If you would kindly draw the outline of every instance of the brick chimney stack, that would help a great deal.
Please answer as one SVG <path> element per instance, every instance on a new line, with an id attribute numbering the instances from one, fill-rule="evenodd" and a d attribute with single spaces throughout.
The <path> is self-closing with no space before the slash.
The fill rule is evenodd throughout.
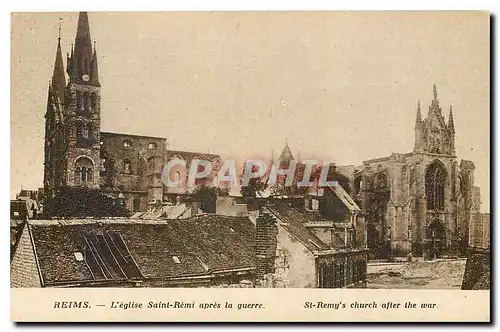
<path id="1" fill-rule="evenodd" d="M 257 279 L 262 279 L 265 274 L 274 272 L 275 266 L 275 260 L 277 245 L 277 241 L 278 227 L 275 218 L 267 212 L 263 212 L 256 220 L 256 241 L 255 245 L 256 251 L 256 275 Z"/>

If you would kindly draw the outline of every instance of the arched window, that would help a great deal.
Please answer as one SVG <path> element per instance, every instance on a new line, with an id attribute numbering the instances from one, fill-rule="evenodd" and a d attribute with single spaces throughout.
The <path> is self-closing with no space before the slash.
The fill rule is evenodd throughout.
<path id="1" fill-rule="evenodd" d="M 432 210 L 440 210 L 444 209 L 444 196 L 446 180 L 447 176 L 445 167 L 438 161 L 434 161 L 433 163 L 428 166 L 425 177 L 425 184 L 427 200 L 427 209 Z"/>
<path id="2" fill-rule="evenodd" d="M 86 128 L 88 129 L 86 129 L 87 135 L 87 137 L 91 139 L 94 137 L 94 133 L 92 124 L 89 123 Z"/>
<path id="3" fill-rule="evenodd" d="M 126 159 L 124 161 L 124 173 L 129 174 L 131 174 L 131 164 L 130 160 Z"/>
<path id="4" fill-rule="evenodd" d="M 78 122 L 76 125 L 76 134 L 77 138 L 83 138 L 85 134 L 84 126 L 80 123 Z"/>
<path id="5" fill-rule="evenodd" d="M 385 173 L 379 173 L 375 178 L 375 188 L 379 189 L 383 189 L 387 188 L 387 177 Z"/>
<path id="6" fill-rule="evenodd" d="M 86 91 L 83 95 L 84 110 L 87 111 L 89 110 L 90 103 L 89 102 L 90 100 L 89 95 Z"/>
<path id="7" fill-rule="evenodd" d="M 95 110 L 97 105 L 97 95 L 94 91 L 91 95 L 91 106 L 93 110 Z"/>
<path id="8" fill-rule="evenodd" d="M 93 170 L 94 166 L 92 160 L 86 157 L 79 157 L 75 163 L 75 173 L 74 180 L 76 184 L 87 185 L 92 184 L 93 182 Z"/>

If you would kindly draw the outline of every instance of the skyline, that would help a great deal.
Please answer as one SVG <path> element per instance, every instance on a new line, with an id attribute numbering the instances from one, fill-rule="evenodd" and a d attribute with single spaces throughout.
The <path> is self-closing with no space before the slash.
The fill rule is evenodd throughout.
<path id="1" fill-rule="evenodd" d="M 454 112 L 457 157 L 476 163 L 475 184 L 481 187 L 482 210 L 489 211 L 489 29 L 481 12 L 415 13 L 303 13 L 243 13 L 89 13 L 91 36 L 97 43 L 102 94 L 102 130 L 167 138 L 170 149 L 217 153 L 225 157 L 246 157 L 279 155 L 286 139 L 296 159 L 299 150 L 301 157 L 333 159 L 338 165 L 359 165 L 364 160 L 412 151 L 417 101 L 421 102 L 424 119 L 432 97 L 432 85 L 437 84 L 439 101 L 446 118 L 450 104 Z M 48 84 L 53 69 L 60 16 L 62 20 L 61 42 L 64 54 L 75 37 L 77 13 L 19 13 L 12 16 L 11 196 L 22 186 L 35 189 L 43 185 L 43 122 Z M 163 118 L 169 121 L 150 121 Z"/>

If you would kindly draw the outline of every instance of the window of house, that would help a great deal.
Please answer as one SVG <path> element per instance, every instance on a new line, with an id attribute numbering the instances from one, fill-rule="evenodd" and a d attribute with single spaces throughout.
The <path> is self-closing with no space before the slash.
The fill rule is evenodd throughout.
<path id="1" fill-rule="evenodd" d="M 319 269 L 318 278 L 318 287 L 321 288 L 335 288 L 335 267 L 333 263 L 329 263 L 331 264 L 322 264 Z"/>
<path id="2" fill-rule="evenodd" d="M 132 142 L 128 140 L 126 140 L 125 142 L 124 140 L 123 146 L 126 148 L 131 148 L 132 146 Z"/>
<path id="3" fill-rule="evenodd" d="M 157 144 L 153 142 L 151 142 L 150 144 L 149 142 L 148 148 L 151 150 L 155 150 L 157 148 Z"/>
<path id="4" fill-rule="evenodd" d="M 129 174 L 131 173 L 131 164 L 130 160 L 126 159 L 124 161 L 124 173 Z"/>

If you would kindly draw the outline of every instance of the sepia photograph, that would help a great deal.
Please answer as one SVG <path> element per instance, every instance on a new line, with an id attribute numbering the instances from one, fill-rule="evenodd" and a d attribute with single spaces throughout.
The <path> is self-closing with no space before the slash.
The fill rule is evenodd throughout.
<path id="1" fill-rule="evenodd" d="M 330 289 L 323 300 L 299 298 L 301 308 L 342 310 L 342 301 L 335 306 L 337 293 L 356 298 L 345 305 L 352 310 L 417 308 L 403 300 L 385 307 L 370 298 L 371 292 L 405 291 L 446 291 L 446 301 L 452 303 L 454 294 L 466 301 L 469 291 L 484 294 L 481 314 L 489 318 L 490 257 L 490 13 L 481 11 L 364 11 L 102 12 L 17 12 L 11 14 L 11 87 L 10 286 L 19 308 L 35 294 L 60 294 L 47 301 L 47 310 L 75 308 L 83 310 L 140 309 L 211 309 L 224 307 L 223 301 L 204 308 L 201 301 L 147 300 L 146 294 L 174 291 L 201 294 L 215 288 L 219 294 L 229 288 L 233 294 L 291 294 L 298 289 Z M 79 287 L 104 296 L 102 302 L 62 298 Z M 270 304 L 235 303 L 236 311 L 269 309 Z M 154 293 L 134 293 L 126 300 L 111 293 L 126 287 Z M 444 305 L 421 302 L 417 307 L 428 311 Z M 289 320 L 277 315 L 272 319 Z"/>

